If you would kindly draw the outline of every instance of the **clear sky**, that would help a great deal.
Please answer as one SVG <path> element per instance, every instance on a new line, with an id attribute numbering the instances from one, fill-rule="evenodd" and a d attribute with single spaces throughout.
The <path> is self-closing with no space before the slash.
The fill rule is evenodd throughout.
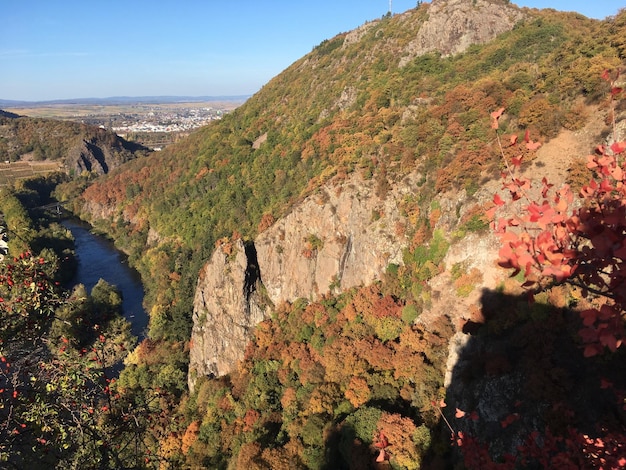
<path id="1" fill-rule="evenodd" d="M 43 100 L 96 97 L 174 95 L 197 96 L 244 95 L 251 94 L 322 41 L 384 15 L 389 10 L 389 0 L 267 0 L 110 0 L 106 1 L 80 0 L 0 0 L 0 99 L 21 100 Z M 518 0 L 517 5 L 580 12 L 586 16 L 599 19 L 615 14 L 626 2 L 611 0 Z M 392 0 L 392 12 L 400 13 L 416 6 L 416 0 Z"/>

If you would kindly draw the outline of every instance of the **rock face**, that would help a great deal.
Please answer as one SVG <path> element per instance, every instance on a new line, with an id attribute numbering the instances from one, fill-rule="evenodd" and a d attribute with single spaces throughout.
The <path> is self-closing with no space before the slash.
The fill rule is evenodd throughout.
<path id="1" fill-rule="evenodd" d="M 416 38 L 408 44 L 399 66 L 404 66 L 414 58 L 427 53 L 436 51 L 445 56 L 461 53 L 471 45 L 485 43 L 495 38 L 496 36 L 512 29 L 514 25 L 525 16 L 515 7 L 502 3 L 495 3 L 488 0 L 433 0 L 429 7 L 428 18 L 419 30 Z"/>
<path id="2" fill-rule="evenodd" d="M 296 207 L 293 211 L 257 237 L 255 241 L 263 282 L 268 296 L 275 304 L 303 297 L 314 299 L 327 292 L 337 292 L 374 281 L 390 263 L 402 264 L 402 251 L 406 244 L 404 233 L 405 218 L 400 215 L 399 202 L 405 195 L 415 190 L 415 174 L 397 182 L 382 195 L 375 181 L 365 181 L 356 175 L 338 186 L 328 185 Z"/>
<path id="3" fill-rule="evenodd" d="M 388 182 L 365 180 L 355 174 L 338 185 L 328 184 L 293 209 L 291 213 L 279 220 L 247 246 L 240 241 L 219 247 L 202 270 L 195 293 L 189 381 L 192 390 L 197 377 L 204 375 L 222 375 L 229 372 L 242 357 L 253 327 L 264 318 L 265 310 L 263 306 L 304 298 L 316 299 L 323 294 L 370 283 L 377 279 L 390 263 L 402 263 L 402 252 L 407 243 L 404 233 L 405 217 L 400 213 L 401 201 L 406 195 L 414 192 L 418 176 L 415 172 L 390 186 Z M 262 284 L 267 299 L 264 303 L 258 289 Z"/>
<path id="4" fill-rule="evenodd" d="M 99 175 L 108 173 L 109 169 L 107 161 L 112 161 L 111 155 L 105 155 L 105 150 L 97 145 L 94 138 L 89 140 L 83 140 L 80 146 L 72 150 L 67 162 L 77 174 L 81 174 L 84 171 L 93 172 Z"/>
<path id="5" fill-rule="evenodd" d="M 252 244 L 244 244 L 240 239 L 217 248 L 211 259 L 204 267 L 200 274 L 194 300 L 193 327 L 191 340 L 189 386 L 192 391 L 197 376 L 219 376 L 228 373 L 236 362 L 243 357 L 243 349 L 250 336 L 250 330 L 264 319 L 264 311 L 258 291 L 259 271 L 255 263 L 256 255 Z"/>

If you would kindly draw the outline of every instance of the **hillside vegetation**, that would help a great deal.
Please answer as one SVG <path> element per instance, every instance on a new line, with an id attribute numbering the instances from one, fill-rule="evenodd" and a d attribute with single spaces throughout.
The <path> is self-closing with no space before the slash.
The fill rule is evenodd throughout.
<path id="1" fill-rule="evenodd" d="M 590 103 L 599 103 L 609 89 L 601 77 L 603 70 L 616 68 L 623 62 L 623 26 L 617 21 L 602 23 L 574 14 L 529 11 L 514 29 L 488 44 L 471 46 L 465 53 L 445 58 L 434 52 L 419 56 L 399 68 L 400 54 L 428 16 L 428 5 L 364 25 L 358 33 L 359 41 L 347 41 L 348 33 L 325 41 L 262 88 L 255 96 L 221 121 L 205 128 L 148 160 L 134 161 L 87 189 L 85 200 L 113 209 L 120 219 L 105 227 L 141 266 L 151 291 L 151 304 L 180 306 L 189 315 L 189 289 L 196 281 L 190 280 L 183 296 L 176 295 L 180 276 L 185 277 L 189 260 L 207 260 L 216 240 L 236 233 L 252 238 L 263 218 L 273 220 L 286 212 L 291 204 L 330 178 L 341 179 L 354 170 L 381 181 L 382 187 L 417 167 L 423 174 L 422 185 L 416 189 L 415 204 L 425 210 L 435 194 L 461 187 L 471 194 L 486 180 L 499 174 L 499 157 L 489 126 L 489 113 L 500 107 L 506 107 L 512 133 L 527 130 L 543 141 L 554 137 L 561 128 L 580 129 L 588 119 Z M 161 241 L 154 248 L 144 251 L 149 230 Z M 167 272 L 151 267 L 161 258 L 167 259 Z M 267 132 L 267 139 L 257 150 L 251 143 Z M 200 266 L 191 265 L 192 279 Z"/>
<path id="2" fill-rule="evenodd" d="M 466 348 L 465 367 L 446 371 L 452 336 L 464 327 L 444 312 L 426 312 L 438 300 L 428 283 L 445 271 L 454 286 L 451 296 L 459 302 L 479 285 L 483 274 L 460 263 L 446 267 L 442 262 L 450 247 L 470 233 L 479 237 L 488 230 L 484 215 L 491 202 L 472 196 L 501 176 L 502 154 L 492 128 L 491 112 L 506 109 L 499 131 L 548 143 L 564 130 L 579 132 L 594 118 L 623 127 L 624 104 L 619 102 L 612 117 L 606 99 L 611 87 L 602 77 L 604 70 L 623 70 L 626 58 L 626 12 L 602 22 L 555 11 L 520 10 L 505 1 L 450 1 L 441 5 L 502 9 L 519 19 L 509 31 L 454 55 L 436 51 L 421 53 L 413 42 L 432 12 L 433 4 L 424 4 L 403 14 L 386 17 L 322 42 L 232 113 L 151 157 L 130 161 L 94 182 L 75 203 L 75 209 L 116 240 L 140 271 L 147 289 L 146 303 L 151 317 L 148 338 L 131 353 L 115 389 L 131 403 L 150 403 L 156 425 L 147 428 L 136 448 L 147 466 L 218 468 L 420 468 L 428 464 L 445 466 L 462 460 L 449 444 L 450 431 L 443 420 L 455 417 L 456 410 L 441 410 L 445 396 L 465 404 L 456 413 L 478 437 L 464 464 L 471 467 L 513 468 L 509 452 L 525 441 L 529 467 L 540 462 L 531 444 L 550 442 L 554 457 L 566 454 L 569 436 L 595 432 L 595 422 L 607 426 L 602 435 L 623 443 L 623 410 L 607 399 L 588 407 L 590 393 L 579 384 L 591 376 L 595 386 L 610 376 L 611 386 L 623 391 L 623 379 L 615 374 L 623 362 L 623 352 L 584 362 L 576 343 L 572 309 L 580 302 L 580 293 L 557 289 L 546 292 L 530 307 L 507 282 L 467 313 L 485 316 Z M 421 179 L 403 203 L 409 242 L 400 265 L 390 265 L 374 285 L 274 307 L 271 317 L 257 326 L 240 367 L 223 378 L 202 377 L 191 395 L 186 389 L 186 370 L 194 296 L 199 270 L 218 244 L 227 256 L 229 239 L 250 240 L 327 182 L 338 188 L 354 173 L 374 181 L 381 196 L 408 173 L 417 171 Z M 568 167 L 571 183 L 581 185 L 585 165 L 572 159 Z M 475 410 L 494 388 L 503 391 L 493 406 Z M 58 186 L 56 196 L 69 199 L 75 188 L 71 184 Z M 447 195 L 461 195 L 460 203 L 444 210 Z M 491 456 L 476 442 L 493 438 Z M 608 128 L 592 138 L 606 139 Z M 311 252 L 321 240 L 310 238 Z"/>
<path id="3" fill-rule="evenodd" d="M 126 142 L 115 134 L 95 126 L 57 120 L 25 117 L 0 110 L 0 162 L 19 162 L 17 167 L 24 168 L 24 162 L 47 162 L 51 165 L 56 162 L 55 170 L 60 168 L 71 176 L 85 176 L 103 174 L 125 162 L 135 158 L 139 155 L 146 155 L 148 150 L 136 144 Z"/>

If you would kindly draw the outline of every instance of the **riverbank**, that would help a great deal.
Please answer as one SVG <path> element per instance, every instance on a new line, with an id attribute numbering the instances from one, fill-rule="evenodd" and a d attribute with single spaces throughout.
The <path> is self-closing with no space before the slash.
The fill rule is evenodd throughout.
<path id="1" fill-rule="evenodd" d="M 70 230 L 75 240 L 75 247 L 78 264 L 76 272 L 68 287 L 73 287 L 79 283 L 84 285 L 89 293 L 101 278 L 117 288 L 121 293 L 123 300 L 122 307 L 123 315 L 131 324 L 131 331 L 140 341 L 145 338 L 148 324 L 148 316 L 143 307 L 144 290 L 139 273 L 128 265 L 126 257 L 123 253 L 116 249 L 112 242 L 91 232 L 91 227 L 87 224 L 76 219 L 65 219 L 61 225 Z"/>

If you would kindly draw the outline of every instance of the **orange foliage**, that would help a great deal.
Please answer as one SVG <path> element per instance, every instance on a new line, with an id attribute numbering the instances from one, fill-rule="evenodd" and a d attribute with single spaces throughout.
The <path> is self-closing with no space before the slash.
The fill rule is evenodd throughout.
<path id="1" fill-rule="evenodd" d="M 200 425 L 199 421 L 192 421 L 187 428 L 183 436 L 182 441 L 182 447 L 181 445 L 182 452 L 186 454 L 191 446 L 192 446 L 197 439 L 199 432 Z"/>
<path id="2" fill-rule="evenodd" d="M 297 402 L 296 391 L 293 387 L 290 387 L 285 389 L 281 398 L 281 404 L 284 409 L 289 409 Z"/>
<path id="3" fill-rule="evenodd" d="M 334 383 L 327 383 L 322 384 L 314 389 L 310 396 L 308 409 L 307 412 L 314 413 L 324 413 L 329 415 L 333 415 L 336 404 L 341 394 L 338 386 Z"/>
<path id="4" fill-rule="evenodd" d="M 369 399 L 371 395 L 370 390 L 367 384 L 366 380 L 360 377 L 352 377 L 349 383 L 348 388 L 345 393 L 345 395 L 354 407 L 357 408 L 366 403 Z"/>
<path id="5" fill-rule="evenodd" d="M 257 233 L 261 233 L 274 224 L 275 220 L 275 218 L 272 214 L 268 213 L 267 213 L 262 216 L 257 228 Z"/>
<path id="6" fill-rule="evenodd" d="M 235 468 L 238 470 L 266 470 L 265 466 L 259 463 L 261 452 L 261 447 L 259 443 L 255 442 L 249 442 L 241 446 L 236 462 Z"/>
<path id="7" fill-rule="evenodd" d="M 243 419 L 244 426 L 243 427 L 243 432 L 248 432 L 252 430 L 254 426 L 258 421 L 260 417 L 260 413 L 257 411 L 252 409 L 248 409 Z"/>
<path id="8" fill-rule="evenodd" d="M 402 468 L 415 469 L 420 468 L 420 454 L 412 439 L 417 428 L 414 422 L 410 418 L 395 414 L 383 412 L 378 423 L 378 431 L 385 436 L 392 450 L 391 457 L 391 461 Z"/>
<path id="9" fill-rule="evenodd" d="M 377 339 L 361 339 L 354 342 L 354 353 L 363 358 L 374 368 L 381 371 L 389 369 L 393 359 L 393 351 L 379 340 Z"/>
<path id="10" fill-rule="evenodd" d="M 397 304 L 391 296 L 383 296 L 378 285 L 372 285 L 359 290 L 354 297 L 351 302 L 346 308 L 344 312 L 349 321 L 353 321 L 359 313 L 364 317 L 382 318 L 389 317 L 401 318 L 401 306 Z"/>
<path id="11" fill-rule="evenodd" d="M 180 437 L 176 433 L 172 433 L 160 442 L 159 451 L 159 457 L 165 460 L 174 460 L 174 457 L 181 452 L 181 447 L 182 443 Z"/>
<path id="12" fill-rule="evenodd" d="M 267 468 L 274 470 L 294 470 L 294 456 L 290 454 L 286 448 L 278 447 L 274 448 L 265 448 L 262 453 L 262 459 L 267 464 Z"/>

